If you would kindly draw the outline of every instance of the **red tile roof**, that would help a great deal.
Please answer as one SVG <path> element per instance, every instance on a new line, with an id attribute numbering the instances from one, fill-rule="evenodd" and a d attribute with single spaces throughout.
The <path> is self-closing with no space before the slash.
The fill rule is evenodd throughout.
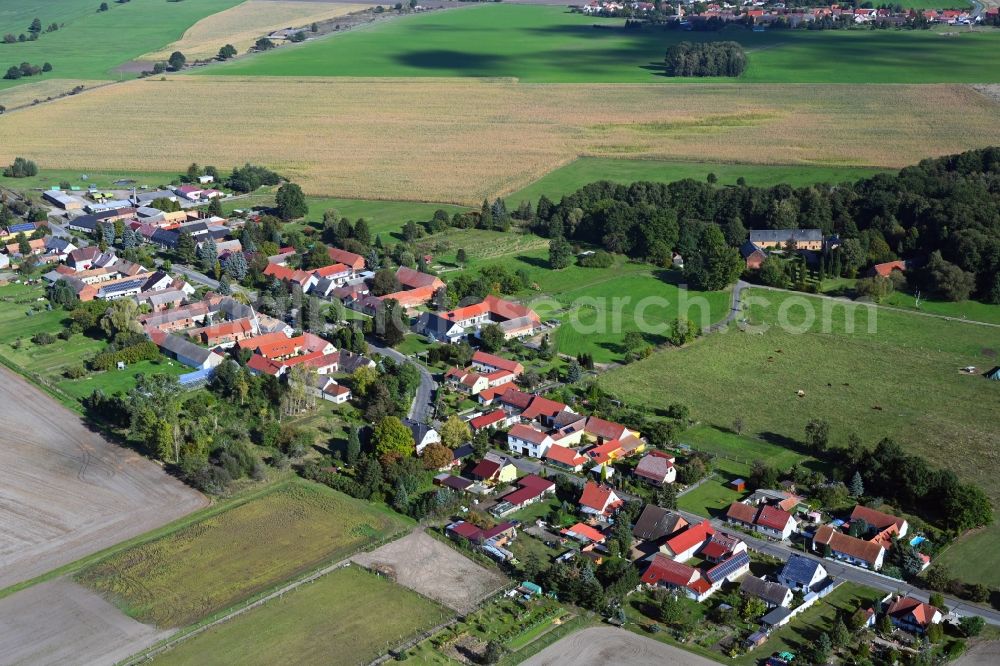
<path id="1" fill-rule="evenodd" d="M 605 440 L 619 440 L 625 435 L 626 427 L 619 424 L 595 417 L 591 417 L 587 419 L 585 427 L 585 432 L 595 437 L 601 438 Z"/>
<path id="2" fill-rule="evenodd" d="M 598 530 L 588 525 L 578 522 L 578 523 L 569 528 L 563 529 L 561 533 L 569 535 L 571 533 L 585 538 L 590 541 L 597 543 L 601 543 L 606 540 L 606 536 Z"/>
<path id="3" fill-rule="evenodd" d="M 905 520 L 902 518 L 860 505 L 856 505 L 851 514 L 850 518 L 851 522 L 860 519 L 864 521 L 880 532 L 894 526 L 900 531 Z"/>
<path id="4" fill-rule="evenodd" d="M 689 526 L 678 534 L 665 542 L 666 547 L 675 555 L 679 555 L 704 542 L 716 532 L 707 521 L 703 522 Z"/>
<path id="5" fill-rule="evenodd" d="M 479 416 L 470 420 L 469 424 L 473 431 L 477 431 L 483 428 L 489 427 L 501 422 L 506 418 L 505 412 L 501 409 L 497 409 L 492 412 Z"/>
<path id="6" fill-rule="evenodd" d="M 350 272 L 351 268 L 343 263 L 337 263 L 328 265 L 312 271 L 314 275 L 321 278 Z"/>
<path id="7" fill-rule="evenodd" d="M 673 466 L 669 459 L 665 457 L 654 455 L 652 453 L 643 457 L 638 464 L 635 470 L 635 475 L 658 482 L 662 482 L 666 477 Z"/>
<path id="8" fill-rule="evenodd" d="M 641 577 L 641 582 L 648 585 L 654 585 L 662 583 L 679 587 L 686 587 L 699 577 L 697 570 L 687 565 L 676 562 L 661 553 L 657 553 Z"/>
<path id="9" fill-rule="evenodd" d="M 535 475 L 528 475 L 518 480 L 519 488 L 501 498 L 517 506 L 541 496 L 545 492 L 555 487 L 554 482 L 542 478 Z"/>
<path id="10" fill-rule="evenodd" d="M 572 467 L 583 465 L 586 461 L 586 458 L 578 453 L 575 449 L 558 445 L 550 446 L 545 455 L 545 458 Z"/>
<path id="11" fill-rule="evenodd" d="M 525 424 L 517 423 L 512 426 L 508 433 L 509 436 L 536 444 L 542 444 L 549 436 L 545 433 L 535 428 Z"/>
<path id="12" fill-rule="evenodd" d="M 610 487 L 587 481 L 584 487 L 579 503 L 582 506 L 603 512 L 608 510 L 621 501 Z"/>
<path id="13" fill-rule="evenodd" d="M 525 420 L 534 420 L 540 417 L 546 417 L 551 418 L 568 408 L 565 404 L 539 396 L 535 396 L 521 415 Z"/>
<path id="14" fill-rule="evenodd" d="M 410 289 L 423 288 L 429 287 L 435 289 L 445 285 L 438 277 L 409 268 L 401 265 L 397 270 L 395 275 L 398 282 L 403 286 Z"/>
<path id="15" fill-rule="evenodd" d="M 486 480 L 492 479 L 500 470 L 502 466 L 501 464 L 492 460 L 481 460 L 470 472 L 473 477 Z"/>
<path id="16" fill-rule="evenodd" d="M 901 260 L 899 261 L 894 261 L 877 264 L 873 266 L 873 272 L 880 277 L 889 277 L 894 270 L 898 270 L 905 273 L 907 267 L 906 262 Z"/>
<path id="17" fill-rule="evenodd" d="M 831 546 L 831 550 L 872 564 L 876 562 L 880 553 L 884 549 L 880 544 L 859 539 L 840 532 L 828 525 L 824 525 L 817 529 L 813 542 Z"/>
<path id="18" fill-rule="evenodd" d="M 726 516 L 729 519 L 748 524 L 753 524 L 757 512 L 757 508 L 740 502 L 733 502 L 727 511 Z"/>
<path id="19" fill-rule="evenodd" d="M 760 509 L 756 519 L 755 524 L 772 529 L 780 531 L 784 530 L 788 522 L 792 517 L 790 513 L 779 508 L 780 507 L 766 505 Z"/>
<path id="20" fill-rule="evenodd" d="M 924 628 L 928 627 L 931 623 L 936 613 L 941 612 L 937 608 L 927 603 L 922 602 L 912 597 L 907 596 L 898 598 L 891 604 L 887 610 L 887 614 L 898 619 L 907 619 L 911 614 L 918 625 Z"/>
<path id="21" fill-rule="evenodd" d="M 522 364 L 516 361 L 508 359 L 495 355 L 480 351 L 476 351 L 472 357 L 472 362 L 481 364 L 501 370 L 505 370 L 519 375 L 523 370 Z"/>
<path id="22" fill-rule="evenodd" d="M 332 261 L 344 264 L 355 270 L 360 270 L 364 268 L 365 264 L 364 258 L 360 255 L 341 249 L 332 247 L 328 249 L 328 255 Z"/>

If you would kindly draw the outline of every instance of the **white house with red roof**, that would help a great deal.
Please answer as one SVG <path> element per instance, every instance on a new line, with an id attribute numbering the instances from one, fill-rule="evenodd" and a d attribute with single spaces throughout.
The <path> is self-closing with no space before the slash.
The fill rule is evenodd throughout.
<path id="1" fill-rule="evenodd" d="M 940 624 L 943 620 L 943 615 L 940 610 L 929 604 L 908 596 L 898 596 L 894 598 L 890 595 L 886 600 L 886 612 L 894 626 L 922 636 L 932 624 Z"/>
<path id="2" fill-rule="evenodd" d="M 715 533 L 714 529 L 708 521 L 704 521 L 694 524 L 690 524 L 684 529 L 668 538 L 659 548 L 660 552 L 678 562 L 684 562 L 694 556 L 702 547 L 706 545 Z"/>
<path id="3" fill-rule="evenodd" d="M 660 553 L 656 553 L 639 580 L 646 587 L 671 589 L 680 591 L 687 597 L 700 602 L 706 599 L 719 588 L 720 584 L 713 584 L 703 577 L 697 569 L 676 561 Z"/>
<path id="4" fill-rule="evenodd" d="M 473 355 L 471 361 L 472 367 L 479 372 L 488 373 L 500 371 L 504 371 L 509 372 L 516 376 L 522 374 L 524 370 L 523 365 L 519 362 L 478 350 Z"/>
<path id="5" fill-rule="evenodd" d="M 332 262 L 346 265 L 351 269 L 352 277 L 365 269 L 365 259 L 361 255 L 338 248 L 333 247 L 329 247 L 327 251 Z"/>
<path id="6" fill-rule="evenodd" d="M 676 479 L 677 472 L 674 465 L 675 457 L 660 451 L 652 451 L 641 459 L 633 472 L 636 476 L 657 487 L 673 483 Z"/>
<path id="7" fill-rule="evenodd" d="M 764 504 L 757 506 L 741 502 L 733 502 L 728 509 L 726 515 L 727 522 L 739 525 L 747 529 L 752 530 L 772 538 L 782 540 L 788 539 L 797 528 L 797 520 L 788 512 L 776 505 Z"/>
<path id="8" fill-rule="evenodd" d="M 619 497 L 611 487 L 588 481 L 584 486 L 579 503 L 580 511 L 585 514 L 603 518 L 609 517 L 624 504 L 624 500 Z"/>

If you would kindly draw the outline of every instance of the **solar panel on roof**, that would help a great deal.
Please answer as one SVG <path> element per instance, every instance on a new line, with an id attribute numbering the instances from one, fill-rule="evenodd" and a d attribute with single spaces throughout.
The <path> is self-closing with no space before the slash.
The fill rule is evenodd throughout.
<path id="1" fill-rule="evenodd" d="M 708 571 L 707 576 L 713 583 L 723 579 L 732 574 L 744 566 L 748 566 L 750 562 L 749 557 L 746 552 L 740 552 Z"/>

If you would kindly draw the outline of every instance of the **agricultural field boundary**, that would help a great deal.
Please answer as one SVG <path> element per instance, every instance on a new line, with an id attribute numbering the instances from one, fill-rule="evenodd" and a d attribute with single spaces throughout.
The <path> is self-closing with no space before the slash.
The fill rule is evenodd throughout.
<path id="1" fill-rule="evenodd" d="M 222 501 L 171 522 L 161 527 L 120 543 L 36 577 L 0 590 L 0 599 L 29 587 L 65 575 L 72 574 L 122 551 L 171 534 L 192 524 L 219 514 L 230 509 L 235 508 L 276 491 L 288 485 L 301 482 L 291 476 L 286 479 L 273 482 L 268 485 Z"/>
<path id="2" fill-rule="evenodd" d="M 389 535 L 377 541 L 368 544 L 349 556 L 332 563 L 327 563 L 297 579 L 290 582 L 284 581 L 269 589 L 258 593 L 210 617 L 180 629 L 164 640 L 125 660 L 118 662 L 118 666 L 123 666 L 140 663 L 169 650 L 181 643 L 213 627 L 226 622 L 283 595 L 336 570 L 353 565 L 352 559 L 360 552 L 369 552 L 403 537 L 412 532 L 414 528 Z M 297 482 L 294 480 L 275 486 L 272 490 Z"/>

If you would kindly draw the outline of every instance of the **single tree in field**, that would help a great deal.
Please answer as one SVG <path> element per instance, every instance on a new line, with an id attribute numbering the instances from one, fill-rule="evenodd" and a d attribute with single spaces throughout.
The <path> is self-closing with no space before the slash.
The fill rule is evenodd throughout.
<path id="1" fill-rule="evenodd" d="M 168 63 L 171 69 L 175 71 L 181 70 L 186 65 L 186 57 L 180 51 L 174 51 L 168 59 Z"/>
<path id="2" fill-rule="evenodd" d="M 232 44 L 227 44 L 219 49 L 218 58 L 221 60 L 226 60 L 236 56 L 237 52 L 236 48 Z"/>
<path id="3" fill-rule="evenodd" d="M 811 451 L 820 452 L 826 450 L 829 440 L 829 423 L 821 419 L 811 419 L 805 427 L 806 442 Z"/>
<path id="4" fill-rule="evenodd" d="M 551 240 L 549 246 L 549 263 L 551 268 L 555 270 L 562 269 L 568 267 L 572 258 L 572 247 L 563 237 L 556 237 Z"/>
<path id="5" fill-rule="evenodd" d="M 308 211 L 308 207 L 306 203 L 305 197 L 299 185 L 292 183 L 287 183 L 279 187 L 276 196 L 276 206 L 279 218 L 287 221 L 300 218 L 306 215 Z"/>

